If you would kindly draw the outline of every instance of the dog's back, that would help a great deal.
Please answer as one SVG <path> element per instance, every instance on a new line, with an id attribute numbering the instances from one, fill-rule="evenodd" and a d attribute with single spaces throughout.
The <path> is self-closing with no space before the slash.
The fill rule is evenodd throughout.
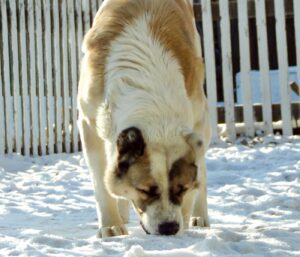
<path id="1" fill-rule="evenodd" d="M 84 91 L 90 103 L 94 100 L 99 106 L 101 99 L 106 98 L 106 103 L 101 108 L 113 108 L 111 117 L 104 115 L 98 117 L 99 131 L 102 137 L 114 137 L 106 133 L 114 131 L 115 136 L 129 124 L 152 129 L 155 123 L 160 127 L 156 130 L 157 140 L 168 135 L 172 137 L 175 127 L 193 126 L 194 120 L 191 102 L 188 98 L 194 93 L 199 94 L 203 70 L 202 62 L 196 48 L 194 26 L 191 13 L 192 9 L 188 2 L 180 0 L 113 0 L 105 2 L 97 14 L 92 28 L 85 38 L 85 46 L 87 54 L 85 65 L 89 66 L 92 83 L 81 85 L 80 91 Z M 80 104 L 84 109 L 86 105 L 83 98 Z M 115 106 L 106 106 L 113 102 Z M 148 135 L 154 140 L 154 135 Z M 103 113 L 100 107 L 100 114 Z"/>

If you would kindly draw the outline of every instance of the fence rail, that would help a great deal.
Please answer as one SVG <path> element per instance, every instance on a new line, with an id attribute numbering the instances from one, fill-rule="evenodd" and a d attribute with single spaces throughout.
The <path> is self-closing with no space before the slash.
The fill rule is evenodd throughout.
<path id="1" fill-rule="evenodd" d="M 77 114 L 76 100 L 80 61 L 82 56 L 81 47 L 83 36 L 90 27 L 94 16 L 102 1 L 94 0 L 0 0 L 0 154 L 16 152 L 26 155 L 41 155 L 65 152 L 75 152 L 80 150 L 79 134 L 76 126 Z M 257 129 L 263 130 L 265 134 L 271 134 L 279 128 L 288 136 L 295 132 L 295 128 L 299 128 L 300 112 L 299 101 L 291 103 L 291 94 L 289 85 L 288 66 L 289 40 L 287 40 L 286 17 L 294 18 L 297 70 L 298 82 L 300 78 L 300 5 L 298 0 L 243 0 L 235 1 L 225 0 L 219 1 L 203 0 L 195 3 L 195 14 L 202 36 L 204 53 L 206 62 L 206 88 L 211 116 L 214 141 L 218 140 L 221 134 L 219 126 L 226 126 L 226 136 L 233 142 L 239 133 L 249 136 L 254 136 Z M 272 92 L 273 86 L 270 79 L 268 28 L 267 18 L 271 16 L 276 18 L 276 50 L 278 59 L 281 102 L 275 105 L 272 101 Z M 250 38 L 253 32 L 249 28 L 249 18 L 255 19 L 260 80 L 256 87 L 260 93 L 263 102 L 255 104 L 252 97 L 253 91 L 252 79 L 250 73 L 252 60 Z M 237 41 L 240 46 L 239 56 L 241 81 L 242 103 L 237 103 L 235 92 L 236 88 L 236 71 L 232 63 L 236 58 L 233 46 Z M 216 30 L 220 33 L 221 53 L 217 53 L 214 45 Z M 222 87 L 218 89 L 219 79 L 217 75 L 219 70 L 217 55 L 220 56 Z M 237 30 L 233 30 L 232 20 L 237 19 Z M 224 96 L 220 102 L 220 90 Z M 281 123 L 273 124 L 280 119 Z M 237 37 L 231 37 L 237 32 Z"/>

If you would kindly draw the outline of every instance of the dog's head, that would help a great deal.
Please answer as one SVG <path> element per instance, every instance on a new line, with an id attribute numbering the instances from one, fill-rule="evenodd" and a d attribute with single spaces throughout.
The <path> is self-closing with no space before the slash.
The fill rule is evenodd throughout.
<path id="1" fill-rule="evenodd" d="M 197 173 L 197 160 L 202 151 L 202 141 L 193 133 L 182 133 L 178 138 L 174 138 L 174 144 L 168 147 L 156 144 L 155 145 L 145 141 L 141 131 L 135 127 L 131 127 L 121 132 L 116 143 L 117 156 L 113 163 L 111 171 L 106 174 L 107 188 L 113 195 L 131 200 L 140 218 L 140 222 L 143 228 L 147 233 L 152 234 L 174 235 L 181 231 L 183 227 L 182 207 L 185 196 L 197 188 L 199 184 Z"/>

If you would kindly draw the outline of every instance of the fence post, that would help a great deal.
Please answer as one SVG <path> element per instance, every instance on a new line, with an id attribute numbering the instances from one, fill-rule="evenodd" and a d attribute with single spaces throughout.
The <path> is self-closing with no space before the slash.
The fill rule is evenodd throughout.
<path id="1" fill-rule="evenodd" d="M 43 0 L 43 11 L 44 21 L 45 27 L 44 25 L 45 34 L 44 39 L 46 52 L 45 50 L 45 63 L 44 61 L 45 69 L 46 80 L 47 96 L 47 131 L 48 131 L 47 135 L 47 139 L 48 153 L 53 155 L 54 151 L 54 133 L 53 129 L 54 119 L 54 102 L 53 95 L 52 60 L 52 53 L 51 26 L 51 1 L 47 0 Z"/>
<path id="2" fill-rule="evenodd" d="M 275 7 L 276 29 L 276 35 L 277 49 L 279 72 L 280 91 L 281 99 L 281 113 L 282 123 L 283 135 L 288 136 L 292 135 L 292 122 L 291 113 L 290 94 L 290 90 L 288 80 L 288 72 L 287 49 L 287 44 L 285 22 L 285 13 L 284 0 L 274 0 Z"/>
<path id="3" fill-rule="evenodd" d="M 26 28 L 25 8 L 25 4 L 24 0 L 20 0 L 19 2 L 20 28 L 21 54 L 22 80 L 21 86 L 22 90 L 21 91 L 22 95 L 23 111 L 23 135 L 24 141 L 22 142 L 24 150 L 24 154 L 27 156 L 31 155 L 30 154 L 30 113 L 29 101 L 28 90 L 28 78 L 27 55 L 27 43 L 26 32 L 27 26 Z"/>
<path id="4" fill-rule="evenodd" d="M 80 64 L 82 57 L 82 49 L 81 49 L 83 38 L 83 24 L 82 9 L 82 5 L 81 1 L 83 0 L 76 0 L 76 4 L 77 22 L 77 36 L 78 54 L 78 68 L 80 72 Z M 78 75 L 77 79 L 79 82 L 79 74 L 76 75 Z"/>
<path id="5" fill-rule="evenodd" d="M 219 7 L 221 19 L 221 35 L 222 57 L 222 72 L 223 84 L 225 108 L 226 130 L 228 139 L 232 142 L 236 140 L 235 121 L 234 107 L 233 84 L 232 63 L 231 44 L 230 20 L 229 11 L 228 0 L 219 1 Z"/>
<path id="6" fill-rule="evenodd" d="M 20 76 L 19 66 L 20 68 L 19 59 L 20 61 L 19 54 L 19 48 L 18 41 L 19 43 L 18 29 L 17 18 L 16 1 L 14 0 L 9 2 L 10 3 L 11 19 L 11 30 L 10 32 L 12 37 L 11 40 L 12 51 L 13 65 L 12 64 L 13 72 L 13 89 L 14 95 L 13 93 L 14 103 L 14 107 L 15 139 L 15 145 L 17 153 L 21 153 L 22 143 L 22 112 L 20 92 L 20 79 L 19 74 Z"/>
<path id="7" fill-rule="evenodd" d="M 243 94 L 243 109 L 245 128 L 245 132 L 247 136 L 253 137 L 255 133 L 254 128 L 254 120 L 252 98 L 252 90 L 250 78 L 250 72 L 251 68 L 250 57 L 249 35 L 248 18 L 248 0 L 240 0 L 237 2 L 238 8 L 238 29 L 239 33 L 240 55 L 240 62 L 241 78 L 241 82 Z"/>
<path id="8" fill-rule="evenodd" d="M 259 61 L 260 73 L 260 83 L 262 99 L 263 115 L 264 131 L 265 135 L 273 134 L 272 121 L 272 111 L 271 90 L 270 83 L 269 66 L 268 45 L 266 21 L 266 15 L 265 0 L 255 0 L 256 23 L 257 33 Z"/>
<path id="9" fill-rule="evenodd" d="M 8 154 L 13 152 L 14 128 L 13 119 L 14 121 L 14 115 L 12 107 L 13 103 L 12 104 L 11 85 L 10 75 L 11 69 L 11 65 L 12 59 L 11 61 L 9 53 L 10 51 L 8 37 L 9 33 L 8 30 L 7 7 L 7 1 L 1 1 L 2 6 L 1 10 L 2 26 L 2 31 L 3 53 L 3 75 L 4 81 L 5 113 L 6 136 L 6 145 Z"/>
<path id="10" fill-rule="evenodd" d="M 4 108 L 2 92 L 2 79 L 0 79 L 0 91 L 1 89 L 0 96 L 0 155 L 3 155 L 5 152 L 5 125 L 4 112 Z M 0 66 L 0 74 L 1 72 L 1 64 Z"/>
<path id="11" fill-rule="evenodd" d="M 37 88 L 37 83 L 36 74 L 37 72 L 36 63 L 35 30 L 35 7 L 33 1 L 28 1 L 28 18 L 29 38 L 29 42 L 30 64 L 30 91 L 31 113 L 31 126 L 32 152 L 34 156 L 38 156 L 39 134 L 39 120 L 38 115 L 39 117 L 38 101 L 36 92 Z"/>
<path id="12" fill-rule="evenodd" d="M 77 85 L 78 87 L 77 78 L 78 69 L 77 58 L 77 50 L 76 37 L 75 28 L 74 3 L 75 2 L 72 1 L 68 2 L 68 12 L 69 34 L 70 45 L 69 46 L 70 50 L 71 72 L 71 77 L 70 90 L 72 98 L 71 100 L 72 102 L 72 138 L 73 152 L 77 152 L 78 150 L 78 139 L 77 118 Z"/>
<path id="13" fill-rule="evenodd" d="M 5 112 L 3 101 L 4 99 L 2 94 L 3 90 L 2 79 L 2 67 L 1 63 L 2 61 L 1 59 L 3 58 L 0 58 L 0 155 L 3 155 L 5 152 L 5 120 L 4 116 Z M 1 4 L 0 7 L 1 9 Z"/>
<path id="14" fill-rule="evenodd" d="M 212 142 L 216 142 L 218 139 L 218 128 L 217 105 L 217 96 L 216 73 L 215 56 L 214 47 L 214 43 L 213 26 L 212 19 L 211 0 L 202 0 L 202 12 L 203 26 L 203 30 L 204 38 L 203 36 L 204 47 L 205 65 L 207 68 L 205 69 L 206 73 L 206 85 L 209 111 L 212 128 Z"/>
<path id="15" fill-rule="evenodd" d="M 70 121 L 70 108 L 69 87 L 69 73 L 68 52 L 68 19 L 67 15 L 68 15 L 66 1 L 62 1 L 61 9 L 62 19 L 62 45 L 63 67 L 63 95 L 64 105 L 63 103 L 64 111 L 64 141 L 65 149 L 67 153 L 70 153 L 70 127 L 69 129 Z"/>
<path id="16" fill-rule="evenodd" d="M 44 90 L 45 81 L 44 80 L 44 62 L 43 58 L 44 54 L 43 47 L 43 42 L 42 19 L 42 13 L 41 15 L 42 5 L 41 0 L 36 0 L 35 2 L 36 6 L 35 10 L 36 20 L 36 35 L 37 53 L 37 57 L 38 79 L 38 90 L 39 112 L 39 122 L 40 140 L 39 144 L 40 148 L 40 153 L 43 155 L 47 154 L 46 153 L 46 132 L 45 134 L 46 126 L 46 119 L 47 121 L 46 112 L 46 104 Z"/>
<path id="17" fill-rule="evenodd" d="M 97 5 L 98 5 L 97 0 L 92 0 L 91 3 L 91 10 L 92 18 L 93 20 L 97 12 L 97 8 L 98 10 Z"/>
<path id="18" fill-rule="evenodd" d="M 61 35 L 60 30 L 61 26 L 60 15 L 60 9 L 59 0 L 53 0 L 53 15 L 54 19 L 53 28 L 55 36 L 54 39 L 54 61 L 55 83 L 55 108 L 56 112 L 55 127 L 56 137 L 55 141 L 57 153 L 62 153 L 62 146 L 63 142 L 62 135 L 62 119 L 63 115 L 62 104 L 62 97 L 61 92 L 62 82 L 61 67 L 62 69 L 61 60 Z"/>
<path id="19" fill-rule="evenodd" d="M 294 0 L 293 5 L 294 3 L 294 20 L 295 32 L 296 50 L 297 70 L 297 79 L 299 84 L 300 82 L 300 1 L 296 0 Z"/>
<path id="20" fill-rule="evenodd" d="M 82 2 L 83 6 L 82 4 L 84 19 L 84 34 L 86 34 L 90 28 L 91 27 L 90 14 L 90 0 L 86 0 Z"/>

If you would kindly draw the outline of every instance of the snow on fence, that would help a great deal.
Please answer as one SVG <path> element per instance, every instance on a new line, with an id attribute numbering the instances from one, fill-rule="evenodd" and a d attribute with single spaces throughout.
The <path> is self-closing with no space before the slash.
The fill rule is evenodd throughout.
<path id="1" fill-rule="evenodd" d="M 94 16 L 102 1 L 95 0 L 0 0 L 0 154 L 15 152 L 27 155 L 41 155 L 64 152 L 76 152 L 80 147 L 78 131 L 76 126 L 77 114 L 76 98 L 81 56 L 81 44 L 83 36 L 90 27 Z M 270 82 L 266 18 L 266 6 L 272 1 L 275 8 L 277 46 L 281 100 L 280 105 L 283 135 L 290 136 L 293 132 L 293 128 L 299 121 L 293 121 L 288 74 L 287 49 L 285 22 L 285 0 L 241 0 L 237 1 L 225 0 L 219 1 L 203 0 L 195 3 L 196 21 L 201 22 L 204 56 L 205 54 L 208 103 L 211 118 L 214 141 L 220 137 L 220 123 L 226 124 L 226 135 L 232 142 L 240 132 L 251 137 L 257 131 L 256 107 L 252 99 L 252 88 L 250 74 L 251 66 L 248 15 L 250 10 L 255 10 L 259 62 L 260 66 L 260 89 L 262 102 L 261 107 L 262 125 L 258 127 L 267 134 L 272 134 L 275 128 L 274 123 L 271 86 Z M 239 42 L 241 46 L 240 57 L 240 71 L 243 105 L 238 107 L 234 94 L 235 76 L 232 67 L 231 16 L 233 3 L 237 10 Z M 221 105 L 218 100 L 214 38 L 214 14 L 219 12 L 222 53 L 222 74 L 224 98 Z M 293 0 L 297 59 L 298 81 L 300 76 L 300 1 Z M 242 130 L 238 125 L 239 120 L 236 116 L 242 116 Z"/>

